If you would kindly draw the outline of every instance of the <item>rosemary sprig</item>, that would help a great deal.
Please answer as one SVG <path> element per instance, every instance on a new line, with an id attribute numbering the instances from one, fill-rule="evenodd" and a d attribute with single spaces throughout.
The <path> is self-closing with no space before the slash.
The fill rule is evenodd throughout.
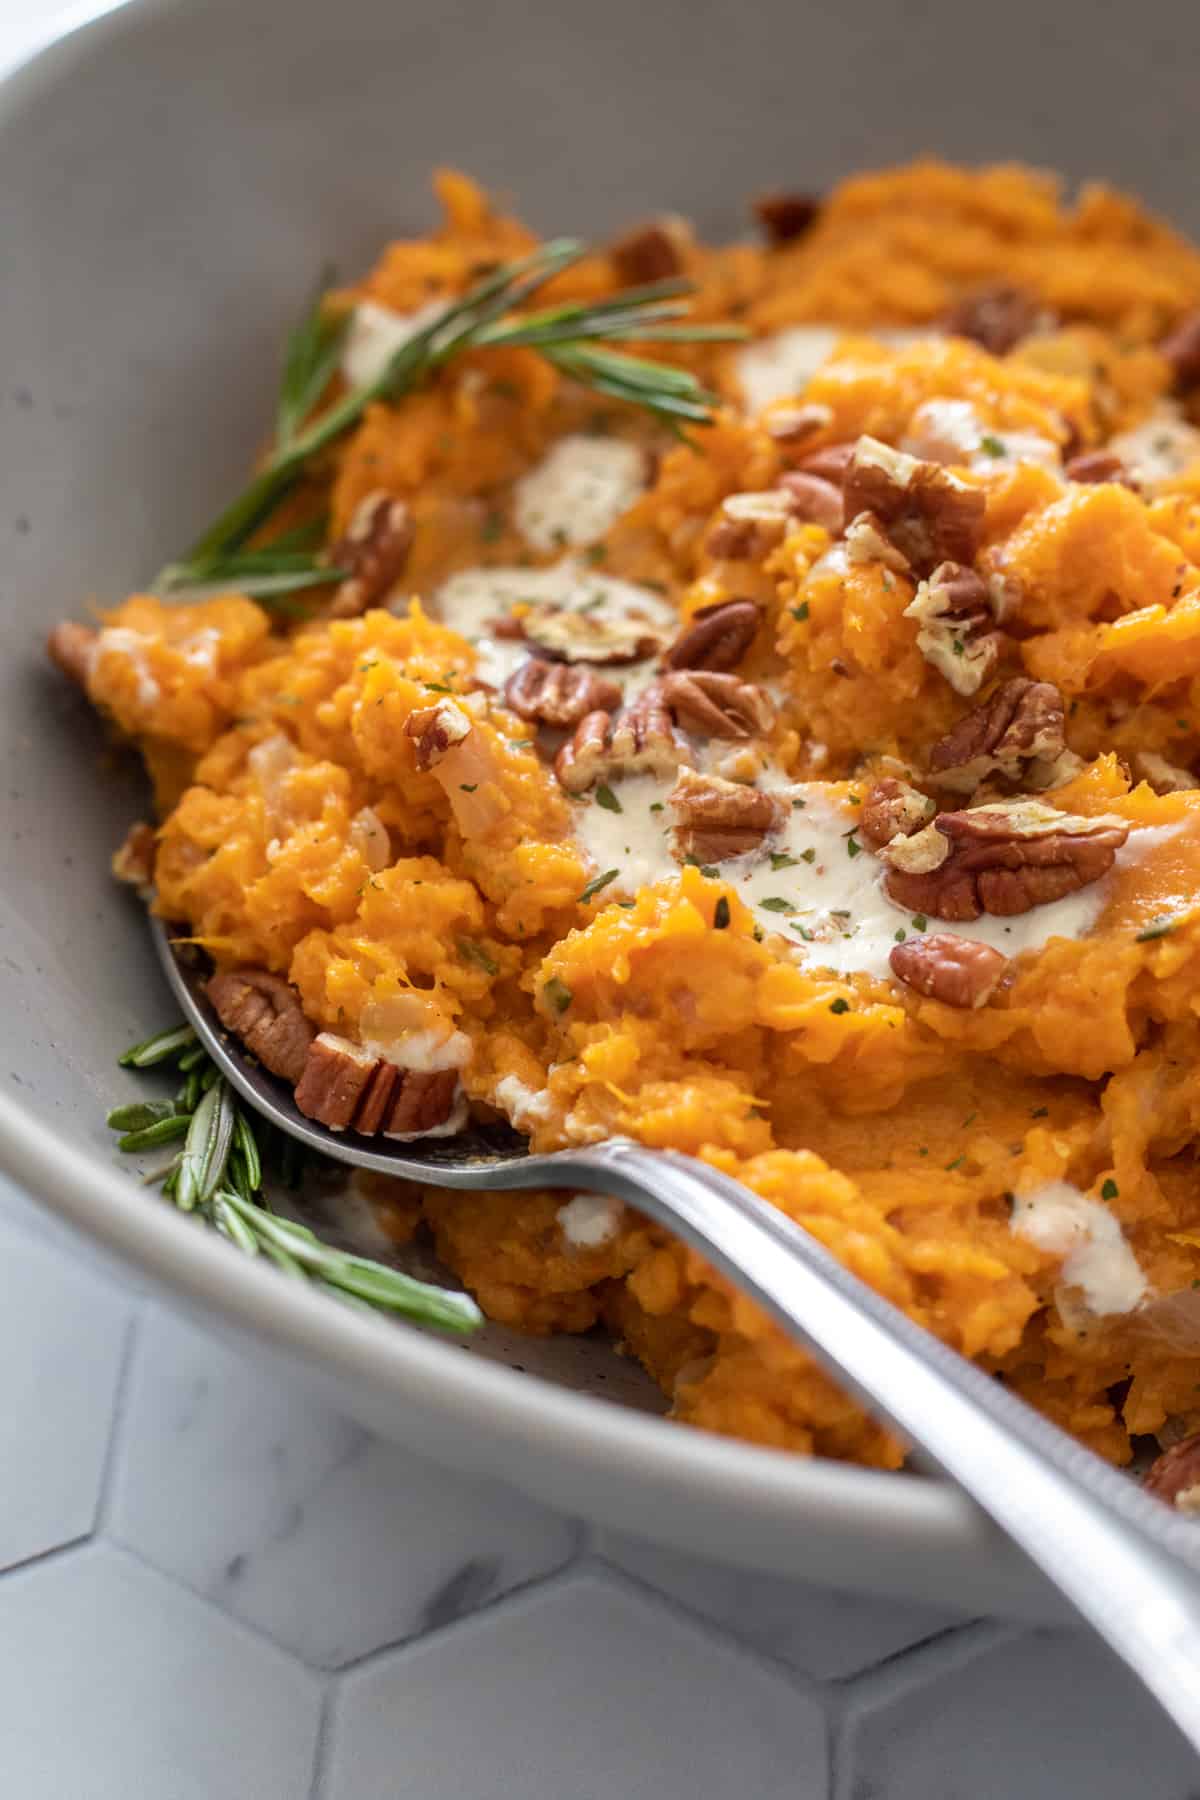
<path id="1" fill-rule="evenodd" d="M 255 1131 L 232 1090 L 203 1051 L 189 1026 L 164 1031 L 133 1047 L 118 1060 L 124 1067 L 149 1068 L 173 1062 L 187 1076 L 179 1100 L 136 1102 L 116 1107 L 106 1116 L 109 1127 L 119 1132 L 118 1149 L 132 1153 L 184 1136 L 183 1147 L 170 1163 L 149 1176 L 182 1211 L 196 1214 L 248 1255 L 264 1255 L 292 1279 L 310 1281 L 351 1305 L 386 1311 L 446 1332 L 469 1333 L 483 1322 L 479 1309 L 467 1295 L 419 1281 L 385 1265 L 323 1244 L 308 1227 L 274 1213 L 265 1200 L 263 1162 Z M 295 1186 L 296 1144 L 283 1138 L 284 1180 Z"/>
<path id="2" fill-rule="evenodd" d="M 717 398 L 689 371 L 610 348 L 615 341 L 718 342 L 745 336 L 738 326 L 685 324 L 687 283 L 670 280 L 631 290 L 604 301 L 571 303 L 520 315 L 519 310 L 540 288 L 585 253 L 578 240 L 552 240 L 525 258 L 495 270 L 397 348 L 375 380 L 356 387 L 312 418 L 334 371 L 351 315 L 329 315 L 320 297 L 291 332 L 277 410 L 276 443 L 260 471 L 180 559 L 164 568 L 154 585 L 161 592 L 228 586 L 276 604 L 289 594 L 340 575 L 281 539 L 264 549 L 246 549 L 251 537 L 265 524 L 319 454 L 359 421 L 368 405 L 381 400 L 393 404 L 466 350 L 523 346 L 539 352 L 562 373 L 601 394 L 641 407 L 673 426 L 710 423 Z"/>

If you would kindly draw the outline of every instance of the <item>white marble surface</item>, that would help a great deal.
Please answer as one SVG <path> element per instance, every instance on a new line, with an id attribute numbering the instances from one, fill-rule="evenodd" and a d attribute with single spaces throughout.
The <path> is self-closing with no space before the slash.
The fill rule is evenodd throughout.
<path id="1" fill-rule="evenodd" d="M 88 1253 L 0 1180 L 0 1470 L 0 1795 L 18 1800 L 599 1800 L 1123 1800 L 1200 1800 L 1200 1766 L 1124 1673 L 1083 1633 L 1026 1631 L 739 1573 L 588 1528 L 495 1487 L 436 1469 L 340 1418 L 96 1269 Z M 64 12 L 59 0 L 0 0 L 0 68 Z"/>

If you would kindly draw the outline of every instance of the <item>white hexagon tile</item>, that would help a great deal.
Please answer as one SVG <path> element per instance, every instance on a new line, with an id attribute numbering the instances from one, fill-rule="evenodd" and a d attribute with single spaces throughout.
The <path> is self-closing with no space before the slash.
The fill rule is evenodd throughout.
<path id="1" fill-rule="evenodd" d="M 1033 1631 L 747 1574 L 581 1525 L 498 1486 L 440 1470 L 338 1417 L 264 1363 L 257 1366 L 98 1268 L 84 1244 L 42 1222 L 29 1201 L 0 1181 L 0 1365 L 5 1371 L 0 1497 L 0 1797 L 28 1800 L 490 1800 L 1058 1800 L 1200 1800 L 1200 1766 L 1115 1662 L 1084 1633 Z"/>

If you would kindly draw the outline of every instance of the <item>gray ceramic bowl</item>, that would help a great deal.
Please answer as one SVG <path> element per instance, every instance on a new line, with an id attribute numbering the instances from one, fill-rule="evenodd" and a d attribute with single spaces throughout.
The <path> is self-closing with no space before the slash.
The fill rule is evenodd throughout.
<path id="1" fill-rule="evenodd" d="M 705 0 L 515 0 L 503 9 L 468 0 L 137 0 L 75 29 L 0 86 L 0 368 L 3 571 L 3 872 L 0 878 L 0 1163 L 82 1232 L 258 1355 L 281 1356 L 368 1423 L 446 1461 L 499 1474 L 551 1501 L 650 1536 L 764 1567 L 970 1606 L 1037 1612 L 1053 1606 L 1036 1577 L 953 1491 L 932 1479 L 887 1476 L 777 1455 L 679 1428 L 609 1398 L 622 1379 L 610 1353 L 564 1343 L 519 1350 L 499 1340 L 478 1353 L 361 1319 L 241 1258 L 156 1202 L 118 1169 L 103 1122 L 118 1048 L 169 1016 L 139 917 L 108 880 L 107 857 L 140 800 L 131 775 L 105 762 L 95 723 L 41 664 L 47 624 L 144 580 L 225 498 L 266 419 L 281 328 L 323 261 L 358 268 L 387 236 L 427 221 L 430 165 L 452 160 L 519 198 L 523 212 L 545 230 L 602 233 L 655 207 L 676 206 L 716 233 L 740 229 L 742 196 L 774 181 L 823 185 L 844 172 L 933 149 L 969 160 L 1010 156 L 1125 182 L 1193 229 L 1200 227 L 1200 191 L 1189 177 L 1198 22 L 1190 1 L 1146 0 L 1133 11 L 1082 0 L 983 7 L 958 0 L 865 0 L 839 9 L 786 0 L 733 9 Z"/>

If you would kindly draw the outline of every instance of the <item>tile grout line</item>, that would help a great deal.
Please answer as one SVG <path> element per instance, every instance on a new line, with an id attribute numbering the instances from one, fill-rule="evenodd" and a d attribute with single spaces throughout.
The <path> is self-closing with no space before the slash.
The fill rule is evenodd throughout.
<path id="1" fill-rule="evenodd" d="M 312 1773 L 308 1800 L 320 1800 L 329 1773 L 333 1734 L 334 1687 L 337 1673 L 331 1673 L 324 1682 L 314 1748 Z"/>
<path id="2" fill-rule="evenodd" d="M 136 1304 L 126 1325 L 111 1407 L 109 1432 L 93 1516 L 91 1529 L 92 1535 L 102 1534 L 110 1520 L 121 1444 L 129 1411 L 128 1402 L 137 1345 L 141 1334 L 144 1306 Z"/>

